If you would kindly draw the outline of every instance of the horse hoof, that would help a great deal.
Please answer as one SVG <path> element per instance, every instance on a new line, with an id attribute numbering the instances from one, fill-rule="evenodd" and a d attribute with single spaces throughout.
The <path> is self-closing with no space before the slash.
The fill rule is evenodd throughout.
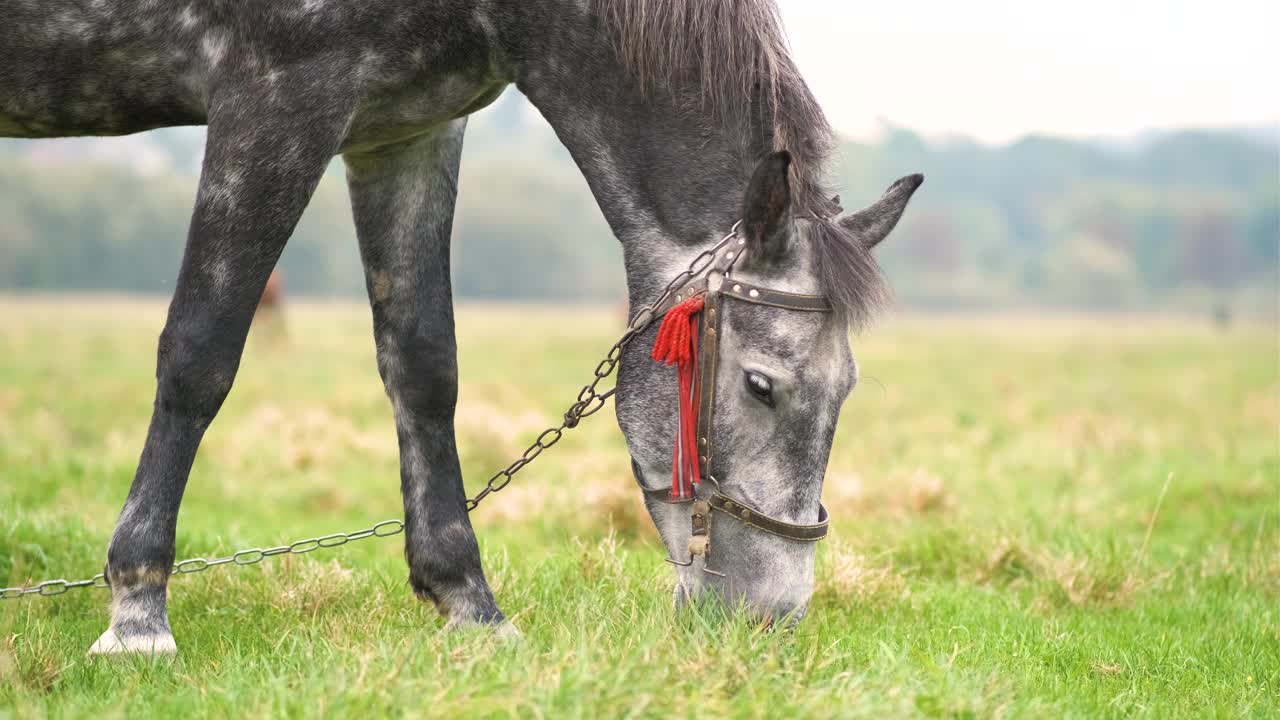
<path id="1" fill-rule="evenodd" d="M 518 642 L 523 640 L 523 635 L 514 624 L 506 620 L 496 623 L 479 622 L 472 620 L 464 620 L 454 619 L 446 623 L 443 630 L 450 633 L 467 632 L 486 632 L 496 639 L 507 642 Z"/>
<path id="2" fill-rule="evenodd" d="M 131 635 L 122 637 L 113 629 L 107 629 L 91 647 L 88 652 L 89 656 L 133 655 L 144 656 L 176 656 L 177 650 L 173 636 L 169 633 L 142 635 Z"/>
<path id="3" fill-rule="evenodd" d="M 512 623 L 508 621 L 504 621 L 494 628 L 494 636 L 501 640 L 514 643 L 523 641 L 523 633 Z"/>

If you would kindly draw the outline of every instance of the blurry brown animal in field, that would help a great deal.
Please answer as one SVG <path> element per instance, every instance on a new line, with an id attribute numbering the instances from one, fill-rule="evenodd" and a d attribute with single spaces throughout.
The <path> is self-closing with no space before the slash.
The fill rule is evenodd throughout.
<path id="1" fill-rule="evenodd" d="M 272 271 L 267 281 L 257 307 L 254 318 L 253 325 L 258 336 L 274 343 L 284 341 L 287 335 L 284 314 L 284 282 L 282 272 L 277 269 Z"/>

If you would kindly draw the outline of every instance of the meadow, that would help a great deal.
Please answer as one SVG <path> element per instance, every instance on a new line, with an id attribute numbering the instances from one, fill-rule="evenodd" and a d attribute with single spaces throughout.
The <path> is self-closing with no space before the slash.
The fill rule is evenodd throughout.
<path id="1" fill-rule="evenodd" d="M 765 631 L 742 619 L 675 613 L 671 577 L 630 475 L 628 457 L 610 411 L 580 426 L 473 516 L 498 601 L 525 636 L 509 643 L 482 632 L 443 633 L 434 609 L 414 599 L 407 586 L 400 536 L 175 578 L 170 584 L 170 617 L 181 655 L 175 660 L 88 659 L 84 652 L 107 624 L 107 591 L 83 589 L 59 597 L 0 602 L 0 717 L 650 717 L 1276 717 L 1280 712 L 1280 355 L 1275 327 L 1241 325 L 1224 331 L 1190 320 L 1038 316 L 923 318 L 900 314 L 852 341 L 864 376 L 844 410 L 825 485 L 834 534 L 819 550 L 818 585 L 808 618 L 793 632 Z M 203 442 L 179 520 L 178 557 L 206 557 L 369 525 L 401 514 L 395 433 L 374 363 L 367 310 L 357 304 L 290 305 L 285 343 L 253 337 L 231 397 Z M 59 576 L 78 580 L 100 572 L 110 532 L 134 472 L 153 398 L 155 342 L 163 321 L 163 302 L 120 299 L 74 300 L 0 298 L 0 586 Z M 459 312 L 461 399 L 457 420 L 464 472 L 473 491 L 565 409 L 622 322 L 616 309 L 466 305 Z"/>

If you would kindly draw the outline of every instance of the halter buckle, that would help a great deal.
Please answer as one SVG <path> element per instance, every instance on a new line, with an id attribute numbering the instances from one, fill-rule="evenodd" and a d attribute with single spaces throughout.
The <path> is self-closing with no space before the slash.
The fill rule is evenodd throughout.
<path id="1" fill-rule="evenodd" d="M 687 545 L 689 560 L 685 562 L 681 562 L 669 557 L 665 561 L 677 566 L 688 567 L 692 565 L 695 556 L 702 556 L 704 561 L 701 570 L 707 574 L 720 577 L 726 577 L 723 573 L 709 569 L 708 565 L 711 549 L 711 543 L 709 534 L 712 514 L 712 508 L 708 501 L 701 499 L 693 500 L 691 511 L 691 536 Z"/>
<path id="2" fill-rule="evenodd" d="M 719 292 L 727 277 L 727 272 L 723 272 L 716 270 L 711 270 L 707 276 L 707 292 L 714 293 Z"/>

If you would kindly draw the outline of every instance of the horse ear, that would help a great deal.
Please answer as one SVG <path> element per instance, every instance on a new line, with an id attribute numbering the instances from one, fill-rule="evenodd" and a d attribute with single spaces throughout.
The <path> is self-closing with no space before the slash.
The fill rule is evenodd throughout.
<path id="1" fill-rule="evenodd" d="M 923 174 L 914 174 L 902 178 L 893 183 L 877 202 L 862 210 L 838 219 L 841 225 L 855 234 L 868 249 L 874 247 L 892 231 L 900 219 L 911 197 L 924 181 Z"/>
<path id="2" fill-rule="evenodd" d="M 790 216 L 791 196 L 789 177 L 791 157 L 787 151 L 769 154 L 758 164 L 746 192 L 740 232 L 747 241 L 751 258 L 767 259 L 779 256 L 785 249 Z"/>

